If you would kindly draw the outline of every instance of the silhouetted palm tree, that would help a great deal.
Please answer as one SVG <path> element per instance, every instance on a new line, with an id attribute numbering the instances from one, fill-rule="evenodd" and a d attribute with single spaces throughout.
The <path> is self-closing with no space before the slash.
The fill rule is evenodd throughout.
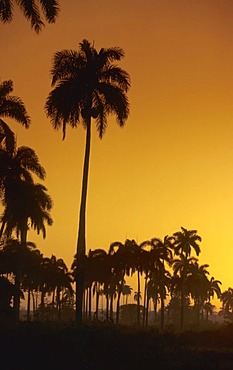
<path id="1" fill-rule="evenodd" d="M 181 274 L 182 283 L 181 302 L 181 331 L 183 330 L 184 316 L 184 306 L 185 293 L 184 291 L 185 287 L 186 271 L 186 267 L 189 265 L 183 260 L 186 259 L 186 261 L 191 254 L 193 248 L 193 250 L 194 250 L 197 256 L 198 256 L 200 252 L 200 248 L 198 244 L 202 240 L 200 236 L 198 235 L 196 230 L 188 230 L 183 227 L 180 227 L 182 231 L 176 232 L 173 235 L 174 239 L 174 250 L 176 255 L 180 255 L 183 264 L 183 268 L 180 270 Z"/>
<path id="2" fill-rule="evenodd" d="M 197 256 L 199 256 L 200 250 L 200 248 L 197 242 L 201 242 L 201 237 L 197 234 L 197 230 L 188 230 L 183 227 L 181 227 L 182 231 L 176 232 L 172 235 L 175 239 L 174 244 L 174 250 L 176 255 L 180 255 L 182 254 L 186 256 L 184 257 L 188 257 L 191 255 L 192 249 L 194 250 Z"/>
<path id="3" fill-rule="evenodd" d="M 23 246 L 17 239 L 8 238 L 4 244 L 0 252 L 1 256 L 1 261 L 0 266 L 1 273 L 13 274 L 13 278 L 15 283 L 14 304 L 13 306 L 15 315 L 18 321 L 19 318 L 20 298 L 23 296 L 21 288 L 22 288 L 21 283 L 24 277 L 28 274 L 29 270 L 32 260 L 32 252 L 35 248 L 35 244 L 28 242 Z"/>
<path id="4" fill-rule="evenodd" d="M 52 202 L 50 196 L 46 193 L 47 189 L 43 185 L 39 184 L 28 183 L 25 181 L 21 180 L 14 184 L 14 192 L 9 196 L 4 199 L 5 210 L 2 217 L 2 221 L 5 226 L 5 233 L 7 237 L 11 236 L 13 231 L 16 230 L 16 236 L 20 238 L 21 245 L 26 247 L 27 241 L 27 236 L 28 228 L 30 227 L 36 230 L 39 235 L 40 231 L 45 239 L 46 233 L 45 223 L 52 226 L 52 220 L 49 214 L 52 206 Z M 18 273 L 16 276 L 16 288 L 18 289 L 21 283 L 21 267 L 19 264 L 18 269 Z M 18 299 L 15 306 L 16 320 L 19 321 L 19 299 Z"/>
<path id="5" fill-rule="evenodd" d="M 91 121 L 93 117 L 96 122 L 96 127 L 101 139 L 107 127 L 107 116 L 112 113 L 116 115 L 119 126 L 124 126 L 126 120 L 129 114 L 129 104 L 126 94 L 130 85 L 129 75 L 123 70 L 112 63 L 121 59 L 124 55 L 124 51 L 116 47 L 107 49 L 103 48 L 98 52 L 87 40 L 83 40 L 79 45 L 79 50 L 65 50 L 55 53 L 52 65 L 51 73 L 52 77 L 52 86 L 56 86 L 50 93 L 46 102 L 45 108 L 48 118 L 49 116 L 55 129 L 62 127 L 63 131 L 63 140 L 65 137 L 67 123 L 74 127 L 81 121 L 86 129 L 86 143 L 84 163 L 81 202 L 80 208 L 79 225 L 77 248 L 77 262 L 79 266 L 76 284 L 76 317 L 77 323 L 81 324 L 82 320 L 82 301 L 84 286 L 84 257 L 86 252 L 85 225 L 86 204 L 91 135 Z"/>
<path id="6" fill-rule="evenodd" d="M 123 287 L 125 284 L 125 275 L 130 276 L 131 262 L 131 246 L 132 244 L 130 239 L 126 239 L 125 243 L 118 242 L 114 242 L 110 244 L 109 250 L 109 254 L 111 257 L 112 274 L 115 276 L 114 283 L 117 287 L 117 294 L 116 315 L 116 323 L 119 323 L 120 304 L 120 300 L 122 292 Z M 114 292 L 115 287 L 113 287 Z"/>
<path id="7" fill-rule="evenodd" d="M 180 290 L 180 297 L 181 297 L 180 301 L 181 305 L 180 310 L 180 328 L 183 332 L 184 320 L 185 301 L 188 296 L 190 292 L 187 285 L 187 277 L 190 272 L 190 265 L 193 263 L 197 262 L 197 259 L 193 257 L 187 257 L 183 254 L 181 254 L 179 258 L 173 260 L 173 266 L 174 276 L 179 275 L 180 279 L 176 279 L 173 281 L 177 280 L 178 284 L 177 286 Z"/>
<path id="8" fill-rule="evenodd" d="M 125 304 L 127 305 L 128 303 L 128 297 L 131 295 L 132 289 L 129 285 L 125 284 L 124 286 L 123 284 L 122 291 L 122 295 L 127 297 L 126 298 Z"/>
<path id="9" fill-rule="evenodd" d="M 41 31 L 44 25 L 43 16 L 48 23 L 53 23 L 55 22 L 59 12 L 59 2 L 56 0 L 15 0 L 16 3 L 20 8 L 27 20 L 30 20 L 31 26 L 37 33 Z M 4 23 L 8 23 L 12 21 L 13 15 L 13 9 L 14 5 L 12 0 L 0 0 L 0 20 Z M 41 15 L 42 12 L 43 18 Z"/>
<path id="10" fill-rule="evenodd" d="M 153 270 L 155 269 L 157 270 L 155 275 L 158 275 L 159 277 L 158 285 L 161 303 L 161 331 L 164 327 L 164 317 L 165 303 L 164 303 L 166 296 L 166 290 L 168 275 L 168 273 L 165 267 L 165 261 L 169 265 L 171 264 L 173 253 L 173 246 L 174 238 L 170 236 L 166 235 L 163 240 L 159 238 L 152 238 L 151 240 L 144 242 L 145 246 L 146 244 L 151 247 L 150 255 L 153 262 L 153 266 L 151 269 L 153 276 Z"/>
<path id="11" fill-rule="evenodd" d="M 208 293 L 209 281 L 207 276 L 209 273 L 207 269 L 210 266 L 206 264 L 202 265 L 199 265 L 197 261 L 195 261 L 190 264 L 189 269 L 189 273 L 187 277 L 187 284 L 188 284 L 191 295 L 194 301 L 194 307 L 196 311 L 197 326 L 198 325 L 199 325 L 200 314 L 200 310 L 208 296 Z"/>
<path id="12" fill-rule="evenodd" d="M 21 147 L 17 148 L 15 138 L 13 134 L 13 139 L 10 150 L 6 149 L 4 145 L 0 146 L 0 198 L 5 206 L 10 202 L 10 198 L 16 196 L 16 189 L 18 185 L 20 186 L 21 181 L 25 181 L 29 184 L 33 184 L 33 174 L 36 175 L 40 179 L 44 179 L 46 174 L 44 168 L 40 165 L 38 157 L 33 149 L 26 147 Z M 5 220 L 1 220 L 3 221 L 2 226 L 0 232 L 0 238 L 1 238 L 5 225 Z"/>
<path id="13" fill-rule="evenodd" d="M 224 311 L 226 315 L 233 314 L 233 288 L 229 287 L 226 291 L 222 292 L 220 300 L 222 301 L 223 305 Z"/>

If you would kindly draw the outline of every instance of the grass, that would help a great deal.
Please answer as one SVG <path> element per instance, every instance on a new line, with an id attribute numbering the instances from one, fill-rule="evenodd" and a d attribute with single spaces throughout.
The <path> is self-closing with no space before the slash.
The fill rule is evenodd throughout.
<path id="1" fill-rule="evenodd" d="M 233 325 L 226 325 L 215 329 L 203 331 L 188 331 L 181 333 L 164 332 L 162 335 L 153 329 L 143 329 L 121 326 L 117 327 L 113 326 L 92 324 L 78 328 L 72 324 L 60 324 L 52 322 L 42 323 L 35 322 L 29 323 L 22 322 L 15 327 L 0 327 L 0 369 L 8 370 L 41 369 L 68 370 L 72 369 L 83 370 L 126 370 L 145 368 L 153 369 L 214 370 L 233 369 Z"/>

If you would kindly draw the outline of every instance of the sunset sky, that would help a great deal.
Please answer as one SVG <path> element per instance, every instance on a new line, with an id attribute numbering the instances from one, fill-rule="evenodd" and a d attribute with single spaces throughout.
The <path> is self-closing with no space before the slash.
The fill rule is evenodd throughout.
<path id="1" fill-rule="evenodd" d="M 46 26 L 38 36 L 15 6 L 14 19 L 11 24 L 0 24 L 0 81 L 12 79 L 14 83 L 14 95 L 20 96 L 24 102 L 32 121 L 31 127 L 27 130 L 11 120 L 7 120 L 13 131 L 17 133 L 18 146 L 25 145 L 34 148 L 47 172 L 45 184 L 54 203 L 51 215 L 55 224 L 47 229 L 46 240 L 32 232 L 28 235 L 46 257 L 54 254 L 59 258 L 63 258 L 70 268 L 76 249 L 77 231 L 85 139 L 85 131 L 81 125 L 76 129 L 68 129 L 66 140 L 62 142 L 62 132 L 54 130 L 44 111 L 45 101 L 51 89 L 49 74 L 54 53 L 63 49 L 77 49 L 83 38 L 93 42 L 96 48 L 118 46 L 125 50 L 125 58 L 118 64 L 130 74 L 132 87 L 129 92 L 130 115 L 123 130 L 117 126 L 114 117 L 109 117 L 109 125 L 104 137 L 100 141 L 93 125 L 87 212 L 87 249 L 108 248 L 112 241 L 124 242 L 126 238 L 134 239 L 139 243 L 149 238 L 171 235 L 182 227 L 196 229 L 202 238 L 199 262 L 209 264 L 210 275 L 223 282 L 222 289 L 233 287 L 233 62 L 233 0 L 97 0 L 60 0 L 61 12 L 55 24 Z"/>

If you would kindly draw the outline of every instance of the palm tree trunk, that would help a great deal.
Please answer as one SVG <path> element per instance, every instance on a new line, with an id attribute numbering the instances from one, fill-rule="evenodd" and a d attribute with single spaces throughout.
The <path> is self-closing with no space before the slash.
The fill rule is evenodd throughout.
<path id="1" fill-rule="evenodd" d="M 85 229 L 86 207 L 87 191 L 88 181 L 89 163 L 90 153 L 91 131 L 91 117 L 87 118 L 86 137 L 86 142 L 84 163 L 83 172 L 82 191 L 80 208 L 79 221 L 78 237 L 77 246 L 77 263 L 76 286 L 76 322 L 78 326 L 82 325 L 82 317 L 83 297 L 85 274 L 85 262 L 86 248 Z"/>
<path id="2" fill-rule="evenodd" d="M 27 308 L 27 319 L 28 323 L 30 320 L 30 316 L 31 318 L 30 313 L 30 307 L 31 293 L 30 295 L 31 291 L 30 286 L 28 289 L 28 293 Z"/>
<path id="3" fill-rule="evenodd" d="M 19 322 L 20 318 L 20 302 L 21 286 L 22 275 L 21 277 L 22 272 L 21 269 L 22 269 L 21 262 L 21 254 L 18 263 L 17 270 L 15 274 L 15 290 L 14 301 L 14 305 L 13 310 L 14 308 L 15 319 L 17 323 Z M 21 242 L 21 247 L 25 247 L 26 249 L 27 241 L 26 243 L 27 237 L 27 219 L 26 221 L 25 219 L 24 224 L 21 228 L 21 236 L 20 234 Z"/>
<path id="4" fill-rule="evenodd" d="M 148 276 L 148 272 L 146 272 L 145 280 L 144 291 L 144 297 L 143 308 L 144 306 L 143 313 L 143 326 L 145 326 L 146 315 L 146 311 L 147 297 L 147 284 Z"/>
<path id="5" fill-rule="evenodd" d="M 139 327 L 140 323 L 140 272 L 138 269 L 137 275 L 138 285 L 138 289 L 137 304 L 137 324 Z"/>
<path id="6" fill-rule="evenodd" d="M 0 239 L 1 241 L 2 237 L 4 230 L 6 222 L 7 221 L 3 221 L 1 226 L 0 233 Z"/>
<path id="7" fill-rule="evenodd" d="M 164 325 L 164 312 L 165 308 L 164 301 L 164 288 L 162 285 L 161 294 L 161 330 L 163 333 Z"/>
<path id="8" fill-rule="evenodd" d="M 113 322 L 113 307 L 114 293 L 111 293 L 110 298 L 110 318 Z"/>
<path id="9" fill-rule="evenodd" d="M 154 295 L 153 301 L 154 305 L 154 321 L 156 327 L 157 315 L 157 310 L 158 298 L 158 294 L 157 291 Z"/>
<path id="10" fill-rule="evenodd" d="M 92 283 L 89 288 L 89 321 L 91 321 L 91 315 L 92 317 L 91 313 L 92 309 L 91 311 L 92 299 Z"/>

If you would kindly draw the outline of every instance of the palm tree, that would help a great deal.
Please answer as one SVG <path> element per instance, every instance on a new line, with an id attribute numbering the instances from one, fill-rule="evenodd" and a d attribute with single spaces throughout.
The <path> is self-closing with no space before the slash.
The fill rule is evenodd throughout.
<path id="1" fill-rule="evenodd" d="M 79 266 L 76 283 L 76 319 L 78 324 L 82 324 L 82 301 L 84 286 L 84 257 L 86 253 L 85 224 L 86 205 L 91 136 L 91 124 L 92 118 L 96 120 L 96 125 L 99 136 L 101 139 L 107 127 L 107 116 L 112 113 L 116 115 L 119 126 L 123 127 L 129 114 L 129 104 L 126 94 L 130 85 L 129 75 L 123 70 L 112 63 L 121 59 L 124 55 L 124 51 L 120 48 L 116 47 L 112 48 L 101 48 L 99 52 L 87 40 L 83 40 L 79 45 L 79 50 L 65 50 L 55 53 L 52 65 L 51 73 L 52 77 L 52 86 L 56 87 L 51 91 L 46 101 L 45 110 L 55 129 L 62 127 L 63 131 L 63 140 L 65 137 L 67 124 L 76 127 L 81 121 L 86 130 L 86 143 L 83 172 L 82 192 L 80 208 L 78 238 L 77 245 L 77 262 Z"/>
<path id="2" fill-rule="evenodd" d="M 200 252 L 200 248 L 198 244 L 202 240 L 200 236 L 198 235 L 196 230 L 188 230 L 183 227 L 181 227 L 181 231 L 177 232 L 173 234 L 174 240 L 174 248 L 175 254 L 180 256 L 183 267 L 180 271 L 181 273 L 182 284 L 181 299 L 181 319 L 180 323 L 181 327 L 181 331 L 183 331 L 184 315 L 185 294 L 184 290 L 185 290 L 186 269 L 188 265 L 185 261 L 185 258 L 188 262 L 188 258 L 191 254 L 193 248 L 195 252 L 197 256 L 198 256 Z"/>
<path id="3" fill-rule="evenodd" d="M 122 295 L 126 297 L 125 305 L 129 304 L 128 303 L 128 297 L 131 295 L 132 289 L 130 286 L 125 284 L 124 286 L 123 284 L 122 291 Z"/>
<path id="4" fill-rule="evenodd" d="M 20 9 L 23 13 L 26 19 L 30 21 L 32 27 L 38 34 L 44 26 L 44 22 L 42 19 L 40 8 L 41 6 L 42 13 L 45 19 L 49 23 L 53 23 L 55 22 L 59 12 L 59 2 L 56 0 L 37 0 L 39 1 L 31 0 L 15 0 L 16 4 L 20 7 Z M 0 0 L 0 20 L 4 23 L 8 23 L 12 21 L 13 15 L 13 4 L 12 0 Z"/>
<path id="5" fill-rule="evenodd" d="M 38 157 L 33 149 L 24 146 L 17 148 L 16 143 L 15 136 L 9 128 L 11 139 L 10 148 L 8 144 L 4 145 L 4 143 L 0 144 L 0 197 L 3 203 L 6 203 L 8 198 L 15 195 L 15 186 L 23 180 L 31 185 L 33 182 L 33 175 L 35 175 L 40 179 L 44 180 L 46 175 L 45 169 L 40 165 Z M 1 238 L 3 229 L 1 230 L 0 235 Z"/>
<path id="6" fill-rule="evenodd" d="M 189 267 L 190 271 L 188 276 L 187 277 L 187 281 L 191 295 L 191 296 L 194 300 L 194 307 L 196 310 L 197 325 L 199 325 L 200 313 L 200 308 L 204 306 L 203 305 L 206 299 L 207 299 L 208 293 L 209 281 L 207 276 L 209 273 L 207 269 L 210 266 L 206 264 L 202 265 L 199 265 L 197 261 L 195 261 L 191 263 Z"/>
<path id="7" fill-rule="evenodd" d="M 231 315 L 232 317 L 233 311 L 233 288 L 229 287 L 226 291 L 222 292 L 220 300 L 222 301 L 225 315 L 227 316 Z"/>
<path id="8" fill-rule="evenodd" d="M 188 296 L 189 296 L 190 291 L 187 285 L 187 277 L 190 272 L 190 268 L 191 264 L 196 263 L 197 259 L 193 257 L 187 257 L 186 258 L 184 254 L 181 254 L 179 258 L 173 260 L 173 272 L 174 270 L 173 284 L 174 288 L 179 289 L 180 291 L 180 325 L 181 331 L 183 331 L 184 321 L 185 301 L 186 301 Z M 179 276 L 179 278 L 178 279 L 175 277 Z"/>
<path id="9" fill-rule="evenodd" d="M 163 239 L 157 238 L 152 238 L 151 240 L 144 242 L 144 246 L 146 244 L 152 248 L 150 252 L 151 256 L 151 260 L 153 260 L 153 266 L 151 270 L 153 276 L 153 269 L 157 269 L 156 275 L 159 275 L 159 284 L 158 284 L 161 302 L 161 331 L 164 327 L 164 317 L 165 305 L 166 291 L 166 287 L 168 276 L 168 272 L 165 267 L 165 262 L 170 265 L 172 260 L 172 255 L 174 238 L 170 236 L 166 235 Z"/>
<path id="10" fill-rule="evenodd" d="M 201 237 L 197 234 L 197 230 L 188 230 L 183 227 L 181 227 L 182 231 L 176 232 L 173 235 L 174 239 L 175 237 L 174 246 L 175 254 L 177 255 L 181 255 L 181 254 L 185 255 L 186 258 L 190 256 L 193 248 L 197 256 L 199 256 L 200 250 L 200 248 L 197 242 L 201 242 Z"/>
<path id="11" fill-rule="evenodd" d="M 28 228 L 30 227 L 37 231 L 38 235 L 41 231 L 44 239 L 46 236 L 46 232 L 45 223 L 52 226 L 52 219 L 49 214 L 52 206 L 52 201 L 50 197 L 46 192 L 47 190 L 44 186 L 40 184 L 28 183 L 22 179 L 14 183 L 14 191 L 7 197 L 4 200 L 5 209 L 2 218 L 3 225 L 5 225 L 5 233 L 7 237 L 11 236 L 13 231 L 16 230 L 16 236 L 20 238 L 21 245 L 26 247 L 27 241 L 27 236 Z M 15 283 L 18 291 L 21 283 L 21 267 L 19 264 Z M 19 306 L 20 302 L 19 297 L 16 300 L 15 308 L 16 320 L 19 321 Z"/>
<path id="12" fill-rule="evenodd" d="M 221 289 L 220 285 L 222 285 L 222 282 L 218 280 L 216 280 L 213 276 L 209 279 L 208 294 L 208 301 L 210 302 L 212 297 L 213 300 L 214 296 L 215 295 L 216 295 L 218 299 L 221 295 Z"/>

